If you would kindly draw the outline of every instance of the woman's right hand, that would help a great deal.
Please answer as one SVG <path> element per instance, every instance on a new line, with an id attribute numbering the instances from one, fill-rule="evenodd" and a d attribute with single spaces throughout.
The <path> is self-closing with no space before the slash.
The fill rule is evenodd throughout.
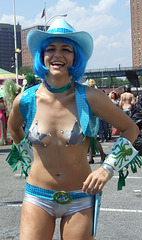
<path id="1" fill-rule="evenodd" d="M 94 194 L 92 195 L 100 193 L 104 186 L 107 182 L 109 180 L 109 176 L 110 177 L 108 172 L 101 167 L 100 168 L 96 170 L 89 174 L 89 175 L 85 181 L 83 183 L 82 192 L 89 194 L 87 195 Z"/>

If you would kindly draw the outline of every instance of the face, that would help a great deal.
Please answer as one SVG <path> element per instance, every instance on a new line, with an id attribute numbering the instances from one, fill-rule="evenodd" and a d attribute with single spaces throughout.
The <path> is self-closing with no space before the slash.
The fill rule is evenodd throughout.
<path id="1" fill-rule="evenodd" d="M 90 79 L 88 82 L 90 87 L 94 88 L 95 87 L 95 83 L 94 80 Z"/>
<path id="2" fill-rule="evenodd" d="M 115 95 L 112 91 L 111 96 L 111 98 L 114 99 L 115 97 Z"/>
<path id="3" fill-rule="evenodd" d="M 50 73 L 54 74 L 53 75 L 57 74 L 61 74 L 68 73 L 68 67 L 73 65 L 74 57 L 74 51 L 73 46 L 68 44 L 59 42 L 60 41 L 55 41 L 47 46 L 45 51 L 44 54 L 44 65 L 49 68 Z"/>
<path id="4" fill-rule="evenodd" d="M 0 103 L 4 103 L 3 98 L 0 98 Z"/>

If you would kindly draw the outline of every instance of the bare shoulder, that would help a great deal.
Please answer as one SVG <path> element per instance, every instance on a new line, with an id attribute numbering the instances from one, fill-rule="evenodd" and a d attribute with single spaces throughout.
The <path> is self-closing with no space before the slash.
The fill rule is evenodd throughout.
<path id="1" fill-rule="evenodd" d="M 121 98 L 122 98 L 127 94 L 125 92 L 121 94 Z"/>
<path id="2" fill-rule="evenodd" d="M 13 115 L 13 116 L 20 117 L 20 115 L 21 115 L 19 106 L 20 100 L 22 96 L 23 93 L 21 93 L 17 95 L 13 102 L 13 106 L 11 111 L 10 116 Z"/>
<path id="3" fill-rule="evenodd" d="M 21 94 L 18 94 L 14 100 L 13 105 L 13 107 L 19 107 L 19 104 L 23 93 L 19 93 Z"/>
<path id="4" fill-rule="evenodd" d="M 131 93 L 131 96 L 134 97 L 134 95 L 135 94 Z"/>
<path id="5" fill-rule="evenodd" d="M 91 101 L 93 99 L 91 98 L 96 99 L 99 97 L 103 94 L 104 94 L 101 90 L 94 88 L 92 88 L 88 86 L 86 86 L 86 97 L 88 101 Z"/>
<path id="6" fill-rule="evenodd" d="M 111 105 L 112 106 L 114 105 L 107 95 L 102 91 L 101 90 L 88 87 L 86 87 L 86 97 L 89 104 L 93 112 L 100 115 L 99 112 L 100 114 L 100 109 L 104 109 L 106 105 L 106 107 L 107 107 Z"/>
<path id="7" fill-rule="evenodd" d="M 101 99 L 108 99 L 108 96 L 102 91 L 101 90 L 89 87 L 86 87 L 86 97 L 89 103 L 93 103 L 95 101 L 101 101 Z"/>

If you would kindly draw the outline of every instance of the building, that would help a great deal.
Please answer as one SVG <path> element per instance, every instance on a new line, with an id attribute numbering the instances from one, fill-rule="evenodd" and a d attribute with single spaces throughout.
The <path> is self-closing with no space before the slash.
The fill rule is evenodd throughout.
<path id="1" fill-rule="evenodd" d="M 23 29 L 21 32 L 21 37 L 22 53 L 22 66 L 31 66 L 29 67 L 33 68 L 33 58 L 30 53 L 28 49 L 26 40 L 28 32 L 32 30 L 40 30 L 44 31 L 45 27 L 46 26 L 38 25 L 36 26 L 34 26 L 30 28 Z"/>
<path id="2" fill-rule="evenodd" d="M 11 72 L 15 72 L 15 49 L 14 32 L 14 25 L 7 24 L 3 23 L 0 23 L 0 68 Z M 21 49 L 21 25 L 17 24 L 19 25 L 16 25 L 16 32 L 17 44 L 17 48 Z M 21 54 L 18 54 L 18 67 L 19 69 L 22 65 L 22 58 Z"/>
<path id="3" fill-rule="evenodd" d="M 130 0 L 131 12 L 131 25 L 132 43 L 132 55 L 133 67 L 136 68 L 141 68 L 142 66 L 142 0 L 136 1 L 138 0 Z"/>

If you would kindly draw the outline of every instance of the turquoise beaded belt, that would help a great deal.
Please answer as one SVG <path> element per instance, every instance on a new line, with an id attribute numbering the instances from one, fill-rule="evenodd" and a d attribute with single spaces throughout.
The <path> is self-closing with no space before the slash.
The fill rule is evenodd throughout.
<path id="1" fill-rule="evenodd" d="M 80 192 L 80 193 L 73 192 L 57 191 L 49 190 L 32 185 L 27 182 L 25 192 L 28 194 L 38 197 L 47 199 L 52 200 L 58 203 L 59 204 L 67 204 L 71 202 L 73 200 L 75 200 L 83 198 L 90 197 L 90 196 L 85 193 Z"/>

